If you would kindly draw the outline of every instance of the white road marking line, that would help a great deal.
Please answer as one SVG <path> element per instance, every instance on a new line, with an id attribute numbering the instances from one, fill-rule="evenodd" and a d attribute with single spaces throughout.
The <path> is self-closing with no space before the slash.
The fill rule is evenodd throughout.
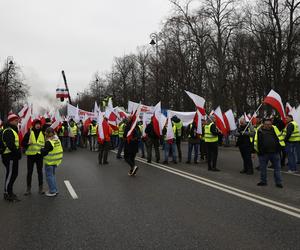
<path id="1" fill-rule="evenodd" d="M 69 192 L 73 199 L 78 199 L 78 196 L 72 186 L 70 182 L 71 181 L 65 180 L 64 182 Z"/>
<path id="2" fill-rule="evenodd" d="M 163 167 L 158 165 L 161 165 L 156 163 L 155 164 L 151 163 L 148 163 L 140 159 L 136 159 L 139 161 L 152 166 L 158 168 L 167 172 L 169 172 L 187 179 L 189 179 L 202 184 L 222 191 L 239 197 L 270 208 L 295 217 L 299 219 L 300 219 L 300 213 L 294 212 L 284 208 L 282 207 L 287 207 L 292 210 L 296 211 L 300 211 L 298 208 L 293 207 L 274 201 L 267 199 L 263 197 L 259 196 L 228 186 L 197 176 L 193 177 L 193 175 L 185 172 L 183 171 L 177 171 L 171 168 L 163 166 Z M 221 186 L 225 186 L 227 188 L 225 188 Z M 276 205 L 280 203 L 280 206 Z M 239 191 L 234 191 L 234 190 L 238 190 Z M 203 179 L 205 180 L 200 180 Z M 274 204 L 269 204 L 272 203 Z"/>
<path id="3" fill-rule="evenodd" d="M 212 184 L 217 185 L 224 188 L 229 189 L 233 191 L 238 192 L 242 194 L 250 196 L 254 198 L 259 199 L 263 201 L 271 203 L 275 205 L 281 206 L 283 207 L 294 211 L 300 213 L 300 209 L 278 202 L 263 197 L 252 193 L 247 192 L 237 188 L 223 184 L 219 182 L 214 181 L 200 176 L 196 175 L 177 169 L 166 166 L 161 164 L 156 163 L 152 163 L 155 165 L 159 165 L 161 167 L 169 169 L 183 174 L 188 175 L 194 178 L 200 179 L 200 180 L 208 182 Z M 145 161 L 138 157 L 141 162 L 146 163 Z"/>
<path id="4" fill-rule="evenodd" d="M 145 160 L 137 156 L 137 160 L 143 163 L 174 174 L 180 176 L 184 178 L 189 179 L 202 184 L 222 191 L 239 197 L 270 208 L 295 217 L 300 219 L 300 209 L 278 202 L 248 192 L 229 186 L 192 174 L 157 163 L 149 163 Z"/>

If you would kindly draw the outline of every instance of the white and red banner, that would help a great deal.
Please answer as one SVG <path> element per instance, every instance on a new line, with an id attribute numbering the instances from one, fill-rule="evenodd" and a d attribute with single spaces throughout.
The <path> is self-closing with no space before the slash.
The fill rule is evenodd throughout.
<path id="1" fill-rule="evenodd" d="M 134 102 L 130 101 L 128 101 L 128 110 L 127 108 L 128 113 L 134 113 L 134 111 L 137 110 L 138 105 L 139 106 L 141 106 L 141 111 L 139 112 L 144 113 L 152 113 L 154 112 L 154 108 L 153 106 L 149 106 Z"/>
<path id="2" fill-rule="evenodd" d="M 215 108 L 214 115 L 216 119 L 216 127 L 221 131 L 223 135 L 227 135 L 228 132 L 224 121 L 222 112 L 220 106 L 218 106 L 216 110 Z"/>
<path id="3" fill-rule="evenodd" d="M 278 111 L 284 123 L 286 123 L 286 116 L 285 111 L 280 95 L 273 90 L 271 90 L 267 96 L 265 98 L 263 102 L 266 104 L 268 104 Z"/>
<path id="4" fill-rule="evenodd" d="M 236 123 L 235 122 L 234 115 L 231 109 L 227 110 L 229 111 L 226 111 L 223 117 L 224 117 L 224 121 L 228 132 L 231 131 L 233 131 L 237 129 Z"/>
<path id="5" fill-rule="evenodd" d="M 137 126 L 137 122 L 139 118 L 141 111 L 141 105 L 139 105 L 134 113 L 132 117 L 131 123 L 131 127 L 127 134 L 127 139 L 130 141 L 132 137 L 132 133 L 136 126 Z"/>
<path id="6" fill-rule="evenodd" d="M 182 122 L 185 127 L 192 123 L 196 114 L 196 112 L 182 112 L 171 110 L 169 110 L 169 114 L 172 119 L 173 116 L 177 116 Z"/>
<path id="7" fill-rule="evenodd" d="M 152 117 L 152 120 L 154 131 L 157 136 L 161 136 L 162 134 L 162 124 L 163 122 L 161 116 L 162 116 L 161 111 L 161 102 L 157 103 L 157 104 L 154 109 L 154 113 Z"/>
<path id="8" fill-rule="evenodd" d="M 196 107 L 204 117 L 205 113 L 206 114 L 204 106 L 205 104 L 205 99 L 202 97 L 190 92 L 185 90 L 186 94 L 192 99 Z"/>

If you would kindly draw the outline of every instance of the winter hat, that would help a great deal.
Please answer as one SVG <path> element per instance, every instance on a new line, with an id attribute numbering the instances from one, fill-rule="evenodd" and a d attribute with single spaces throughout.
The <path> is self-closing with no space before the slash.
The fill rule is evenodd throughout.
<path id="1" fill-rule="evenodd" d="M 7 118 L 8 122 L 10 122 L 14 120 L 19 119 L 19 116 L 15 114 L 11 113 L 12 114 L 9 114 Z"/>

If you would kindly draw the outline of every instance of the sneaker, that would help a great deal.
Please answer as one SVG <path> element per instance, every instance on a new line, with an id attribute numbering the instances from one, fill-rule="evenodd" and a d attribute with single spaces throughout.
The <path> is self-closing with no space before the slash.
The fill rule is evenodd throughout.
<path id="1" fill-rule="evenodd" d="M 55 193 L 52 193 L 48 191 L 47 193 L 46 191 L 45 195 L 48 197 L 53 197 L 57 195 L 55 191 Z"/>
<path id="2" fill-rule="evenodd" d="M 286 172 L 291 174 L 295 172 L 291 170 L 290 170 L 289 170 Z"/>
<path id="3" fill-rule="evenodd" d="M 138 166 L 134 166 L 134 168 L 132 172 L 133 177 L 135 175 L 136 175 L 138 168 Z"/>
<path id="4" fill-rule="evenodd" d="M 281 188 L 283 188 L 283 185 L 279 183 L 280 184 L 276 184 L 276 187 Z"/>
<path id="5" fill-rule="evenodd" d="M 259 186 L 267 186 L 267 183 L 261 182 L 260 182 L 256 185 Z"/>
<path id="6" fill-rule="evenodd" d="M 177 164 L 177 161 L 173 161 L 174 164 Z"/>
<path id="7" fill-rule="evenodd" d="M 168 161 L 164 161 L 163 164 L 168 165 Z"/>
<path id="8" fill-rule="evenodd" d="M 151 160 L 147 160 L 147 163 L 151 163 Z"/>
<path id="9" fill-rule="evenodd" d="M 122 159 L 122 156 L 118 156 L 115 158 L 119 159 Z"/>
<path id="10" fill-rule="evenodd" d="M 42 185 L 40 186 L 39 187 L 39 192 L 38 193 L 42 195 L 46 193 L 45 192 Z"/>
<path id="11" fill-rule="evenodd" d="M 7 193 L 4 193 L 3 195 L 3 199 L 6 200 L 8 200 L 8 196 L 9 197 Z"/>
<path id="12" fill-rule="evenodd" d="M 128 176 L 132 176 L 132 172 L 131 169 L 128 173 Z"/>

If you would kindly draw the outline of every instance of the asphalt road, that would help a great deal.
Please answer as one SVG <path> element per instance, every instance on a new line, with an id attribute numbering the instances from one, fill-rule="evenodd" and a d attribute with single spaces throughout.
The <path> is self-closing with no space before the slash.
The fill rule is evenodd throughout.
<path id="1" fill-rule="evenodd" d="M 53 199 L 37 194 L 37 177 L 35 172 L 33 178 L 33 193 L 29 198 L 22 195 L 25 190 L 26 161 L 24 157 L 20 164 L 20 173 L 15 186 L 15 191 L 23 201 L 16 203 L 10 203 L 0 200 L 0 249 L 7 249 L 300 249 L 300 176 L 283 173 L 284 189 L 275 188 L 272 178 L 272 171 L 269 172 L 269 185 L 265 187 L 256 187 L 259 177 L 257 171 L 253 177 L 239 174 L 241 162 L 238 152 L 231 149 L 221 149 L 218 165 L 222 172 L 208 172 L 205 163 L 194 165 L 181 164 L 164 166 L 156 164 L 151 165 L 144 163 L 139 158 L 137 164 L 140 168 L 136 177 L 130 177 L 126 174 L 129 168 L 123 160 L 117 160 L 113 151 L 109 156 L 109 165 L 99 166 L 97 162 L 97 153 L 81 149 L 76 152 L 65 153 L 63 164 L 57 169 L 57 176 L 59 195 Z M 78 200 L 72 198 L 64 183 L 68 179 L 78 196 Z M 4 167 L 0 184 L 3 185 Z"/>

